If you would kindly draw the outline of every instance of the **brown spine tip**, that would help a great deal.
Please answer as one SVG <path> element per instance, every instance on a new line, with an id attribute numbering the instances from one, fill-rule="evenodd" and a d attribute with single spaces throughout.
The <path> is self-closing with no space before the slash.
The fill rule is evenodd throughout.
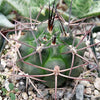
<path id="1" fill-rule="evenodd" d="M 55 25 L 53 25 L 55 17 L 55 14 L 56 10 L 54 6 L 55 5 L 55 1 L 54 1 L 51 14 L 50 13 L 50 2 L 49 5 L 49 11 L 48 24 L 48 28 L 47 29 L 50 34 L 52 33 L 53 27 Z"/>
<path id="2" fill-rule="evenodd" d="M 47 41 L 46 34 L 43 38 L 44 41 Z"/>
<path id="3" fill-rule="evenodd" d="M 52 40 L 52 44 L 55 45 L 56 43 L 56 36 L 54 36 Z"/>
<path id="4" fill-rule="evenodd" d="M 50 34 L 52 34 L 53 26 L 54 25 L 48 25 L 48 29 L 47 29 Z"/>

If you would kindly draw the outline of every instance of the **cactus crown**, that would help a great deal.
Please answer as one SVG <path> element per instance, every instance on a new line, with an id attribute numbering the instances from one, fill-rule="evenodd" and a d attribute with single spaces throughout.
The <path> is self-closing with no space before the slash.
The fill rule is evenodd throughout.
<path id="1" fill-rule="evenodd" d="M 18 56 L 18 65 L 24 72 L 29 74 L 32 75 L 44 75 L 49 74 L 52 72 L 53 72 L 53 76 L 45 77 L 41 78 L 47 81 L 45 84 L 50 87 L 54 87 L 55 81 L 54 75 L 56 74 L 57 76 L 60 72 L 60 70 L 62 70 L 74 67 L 75 66 L 82 64 L 82 61 L 79 57 L 75 56 L 75 54 L 79 54 L 83 56 L 84 52 L 84 50 L 82 51 L 77 51 L 77 49 L 79 49 L 85 46 L 85 42 L 81 43 L 81 45 L 77 46 L 77 45 L 80 40 L 80 39 L 73 37 L 71 31 L 67 32 L 67 28 L 68 26 L 63 24 L 60 14 L 57 11 L 55 5 L 55 1 L 53 4 L 52 10 L 50 10 L 50 3 L 49 6 L 49 12 L 48 21 L 47 21 L 40 23 L 39 22 L 37 26 L 34 26 L 38 29 L 36 31 L 34 28 L 30 28 L 28 31 L 24 31 L 25 34 L 22 36 L 21 37 L 19 40 L 21 43 L 25 43 L 24 44 L 23 46 L 22 44 L 19 50 L 21 54 L 21 56 Z M 69 75 L 76 76 L 77 76 L 81 73 L 82 69 L 83 68 L 79 68 L 69 71 Z M 62 81 L 57 84 L 58 86 L 62 85 L 63 82 L 64 84 L 65 78 L 58 76 L 58 79 Z M 64 75 L 68 75 L 68 71 L 63 73 Z M 66 53 L 63 52 L 70 52 L 68 51 L 72 52 L 68 54 Z M 72 60 L 73 58 L 73 62 Z"/>

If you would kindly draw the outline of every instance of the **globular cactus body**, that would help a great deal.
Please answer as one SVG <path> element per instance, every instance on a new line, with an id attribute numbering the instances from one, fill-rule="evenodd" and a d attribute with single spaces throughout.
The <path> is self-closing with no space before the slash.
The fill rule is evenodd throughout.
<path id="1" fill-rule="evenodd" d="M 48 32 L 47 27 L 48 26 L 47 23 L 43 23 L 37 26 L 37 30 L 31 30 L 33 31 L 39 45 L 37 46 L 37 44 L 31 32 L 25 32 L 25 34 L 18 40 L 30 45 L 34 47 L 36 47 L 36 49 L 29 47 L 25 45 L 21 45 L 20 50 L 22 57 L 24 57 L 31 53 L 36 51 L 37 49 L 37 52 L 33 55 L 24 59 L 24 61 L 28 62 L 32 64 L 41 66 L 46 68 L 53 69 L 54 69 L 55 66 L 59 66 L 61 71 L 61 69 L 66 69 L 71 67 L 72 59 L 72 55 L 71 53 L 67 54 L 61 54 L 64 52 L 70 51 L 70 45 L 72 45 L 73 41 L 73 35 L 72 37 L 70 32 L 69 36 L 63 36 L 60 29 L 60 23 L 59 21 L 55 21 L 54 23 L 54 27 L 52 31 L 52 34 Z M 29 74 L 30 75 L 42 75 L 50 73 L 49 71 L 44 70 L 36 68 L 32 66 L 26 64 L 20 61 L 19 63 L 18 61 L 18 65 L 24 72 Z M 47 77 L 43 77 L 42 79 L 46 80 L 45 84 L 49 87 L 54 87 L 54 82 L 55 84 L 54 78 L 55 80 L 54 76 L 51 76 Z M 71 75 L 74 76 L 78 76 L 82 70 L 82 68 L 76 68 L 78 69 L 73 69 Z M 82 61 L 81 59 L 75 56 L 74 65 L 74 66 L 78 65 L 83 62 Z M 59 81 L 57 85 L 60 86 L 65 82 L 65 78 L 63 78 L 60 76 L 58 76 L 58 79 Z M 74 46 L 76 46 L 80 40 L 76 38 L 75 37 L 75 41 Z M 85 46 L 84 42 L 83 44 L 82 42 L 81 45 L 77 48 L 81 48 Z M 84 51 L 81 51 L 77 53 L 83 56 Z M 40 60 L 39 52 L 41 53 L 42 63 Z M 37 47 L 41 46 L 43 48 L 38 48 L 40 51 L 38 52 L 37 48 Z M 65 75 L 68 75 L 68 72 L 64 72 Z M 67 30 L 67 26 L 63 26 L 65 27 L 65 31 Z M 50 48 L 46 48 L 44 47 L 49 47 L 47 46 L 51 46 Z M 53 40 L 55 35 L 55 41 Z M 56 41 L 56 43 L 52 43 Z M 42 46 L 43 44 L 43 47 Z"/>

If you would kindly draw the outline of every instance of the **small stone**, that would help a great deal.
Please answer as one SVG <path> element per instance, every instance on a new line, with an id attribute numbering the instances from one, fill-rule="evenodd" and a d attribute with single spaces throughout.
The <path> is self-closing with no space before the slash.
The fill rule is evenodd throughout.
<path id="1" fill-rule="evenodd" d="M 98 47 L 99 51 L 100 53 L 100 47 Z"/>
<path id="2" fill-rule="evenodd" d="M 84 100 L 92 100 L 89 98 L 84 98 Z"/>
<path id="3" fill-rule="evenodd" d="M 86 42 L 87 47 L 89 44 L 90 46 L 90 41 L 89 40 L 87 41 Z"/>
<path id="4" fill-rule="evenodd" d="M 26 89 L 26 85 L 24 81 L 26 80 L 22 79 L 21 79 L 19 83 L 18 90 L 19 88 L 19 90 L 24 92 Z"/>
<path id="5" fill-rule="evenodd" d="M 29 96 L 29 100 L 32 100 L 33 97 L 31 96 Z"/>
<path id="6" fill-rule="evenodd" d="M 7 65 L 5 60 L 3 59 L 1 59 L 1 64 L 5 69 L 6 65 Z"/>
<path id="7" fill-rule="evenodd" d="M 98 32 L 97 35 L 100 35 L 100 32 Z"/>
<path id="8" fill-rule="evenodd" d="M 1 84 L 3 84 L 5 81 L 1 76 L 0 79 Z"/>
<path id="9" fill-rule="evenodd" d="M 97 59 L 99 60 L 100 58 L 100 53 L 98 52 L 96 52 Z"/>
<path id="10" fill-rule="evenodd" d="M 91 98 L 92 95 L 86 94 L 84 94 L 84 97 L 87 98 Z"/>
<path id="11" fill-rule="evenodd" d="M 33 91 L 28 91 L 28 95 L 30 96 L 33 95 Z"/>
<path id="12" fill-rule="evenodd" d="M 5 56 L 7 57 L 4 59 L 8 60 L 6 59 L 11 59 L 10 55 L 9 54 Z"/>
<path id="13" fill-rule="evenodd" d="M 85 91 L 86 94 L 91 94 L 92 92 L 91 88 L 86 88 Z"/>
<path id="14" fill-rule="evenodd" d="M 50 89 L 49 92 L 51 94 L 53 94 L 55 92 L 54 89 Z"/>
<path id="15" fill-rule="evenodd" d="M 26 92 L 23 92 L 22 95 L 23 99 L 28 100 L 28 96 Z"/>
<path id="16" fill-rule="evenodd" d="M 48 95 L 44 97 L 44 100 L 51 100 L 50 97 L 50 95 Z"/>
<path id="17" fill-rule="evenodd" d="M 0 72 L 3 72 L 4 70 L 4 68 L 1 64 L 0 62 Z"/>
<path id="18" fill-rule="evenodd" d="M 53 93 L 52 96 L 53 99 L 58 100 L 60 99 L 59 94 L 57 93 L 55 98 L 55 93 Z"/>
<path id="19" fill-rule="evenodd" d="M 99 90 L 100 90 L 100 78 L 96 78 L 94 84 L 95 88 Z"/>
<path id="20" fill-rule="evenodd" d="M 97 37 L 96 39 L 100 40 L 100 34 L 98 32 Z"/>
<path id="21" fill-rule="evenodd" d="M 19 84 L 18 82 L 16 85 L 17 89 L 19 85 Z"/>
<path id="22" fill-rule="evenodd" d="M 76 87 L 76 100 L 84 100 L 84 95 L 83 97 L 84 93 L 84 85 L 80 84 Z"/>
<path id="23" fill-rule="evenodd" d="M 22 76 L 19 75 L 23 75 L 23 73 L 19 73 L 17 74 L 21 77 L 16 77 L 16 81 L 17 79 L 18 81 L 22 79 Z"/>
<path id="24" fill-rule="evenodd" d="M 37 97 L 40 98 L 45 98 L 42 96 L 42 92 L 40 91 L 39 90 L 40 94 L 38 93 L 37 92 Z"/>
<path id="25" fill-rule="evenodd" d="M 62 97 L 64 93 L 64 91 L 62 90 L 58 90 L 57 93 L 58 93 L 60 98 L 62 98 Z"/>
<path id="26" fill-rule="evenodd" d="M 71 92 L 67 91 L 69 92 L 65 92 L 64 95 L 64 100 L 69 100 L 73 97 L 72 96 Z"/>
<path id="27" fill-rule="evenodd" d="M 23 85 L 24 85 L 24 82 L 23 81 L 19 81 L 21 82 L 18 84 Z"/>
<path id="28" fill-rule="evenodd" d="M 5 68 L 5 71 L 6 73 L 10 71 L 9 70 L 8 68 Z"/>
<path id="29" fill-rule="evenodd" d="M 38 89 L 44 90 L 45 89 L 45 85 L 40 83 L 38 83 L 37 86 Z"/>
<path id="30" fill-rule="evenodd" d="M 19 90 L 24 92 L 26 90 L 26 86 L 22 85 L 19 85 L 18 90 L 19 88 Z"/>
<path id="31" fill-rule="evenodd" d="M 80 81 L 80 84 L 85 85 L 83 86 L 88 87 L 92 85 L 88 82 L 90 81 L 81 80 L 83 81 Z"/>
<path id="32" fill-rule="evenodd" d="M 20 100 L 23 100 L 21 97 Z"/>
<path id="33" fill-rule="evenodd" d="M 93 59 L 93 55 L 88 52 L 85 52 L 84 54 L 86 58 L 90 58 Z"/>
<path id="34" fill-rule="evenodd" d="M 47 94 L 48 96 L 48 90 L 45 90 L 40 92 L 41 94 L 41 96 L 39 94 L 37 94 L 37 97 L 41 97 L 42 95 L 44 98 Z"/>
<path id="35" fill-rule="evenodd" d="M 98 90 L 94 90 L 94 95 L 96 96 L 100 96 L 100 92 Z"/>
<path id="36" fill-rule="evenodd" d="M 100 40 L 96 39 L 93 41 L 96 43 L 100 42 Z"/>
<path id="37" fill-rule="evenodd" d="M 93 33 L 93 38 L 96 38 L 97 34 L 98 33 Z"/>
<path id="38" fill-rule="evenodd" d="M 2 90 L 0 90 L 0 93 L 2 93 Z"/>
<path id="39" fill-rule="evenodd" d="M 92 69 L 97 67 L 96 63 L 91 63 L 93 64 L 88 64 L 87 67 L 88 70 Z"/>
<path id="40" fill-rule="evenodd" d="M 7 67 L 10 68 L 12 68 L 13 64 L 12 61 L 8 61 L 7 63 Z"/>
<path id="41" fill-rule="evenodd" d="M 2 97 L 0 95 L 0 100 L 2 100 Z"/>
<path id="42" fill-rule="evenodd" d="M 57 92 L 57 99 L 63 98 L 62 97 L 64 93 L 64 92 L 65 91 L 59 90 Z M 55 93 L 53 93 L 52 96 L 53 99 L 55 99 Z"/>
<path id="43" fill-rule="evenodd" d="M 8 92 L 9 90 L 10 92 L 9 85 L 9 81 L 7 80 L 6 79 L 4 85 Z"/>
<path id="44" fill-rule="evenodd" d="M 95 48 L 95 49 L 98 53 L 99 49 L 99 48 Z"/>
<path id="45" fill-rule="evenodd" d="M 7 45 L 6 44 L 5 49 L 8 49 L 9 47 L 9 45 Z"/>
<path id="46" fill-rule="evenodd" d="M 7 96 L 5 99 L 4 97 L 4 100 L 8 100 Z"/>
<path id="47" fill-rule="evenodd" d="M 31 91 L 35 88 L 30 84 L 28 88 L 29 91 Z"/>

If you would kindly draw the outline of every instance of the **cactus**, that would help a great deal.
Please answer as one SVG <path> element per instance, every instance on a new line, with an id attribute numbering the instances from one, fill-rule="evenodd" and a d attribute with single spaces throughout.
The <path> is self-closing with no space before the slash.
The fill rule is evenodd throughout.
<path id="1" fill-rule="evenodd" d="M 67 69 L 71 67 L 77 66 L 83 63 L 82 59 L 81 59 L 75 55 L 76 53 L 82 56 L 83 56 L 85 50 L 77 51 L 75 47 L 76 45 L 78 50 L 79 49 L 85 47 L 85 43 L 83 41 L 78 47 L 77 44 L 79 44 L 80 39 L 76 38 L 75 35 L 72 34 L 70 30 L 69 31 L 67 34 L 68 28 L 68 26 L 63 24 L 59 17 L 61 15 L 57 14 L 56 9 L 53 12 L 54 8 L 54 4 L 53 6 L 52 13 L 49 12 L 49 18 L 47 23 L 47 21 L 40 23 L 36 26 L 30 28 L 29 30 L 25 31 L 24 32 L 24 36 L 23 34 L 19 40 L 21 44 L 22 43 L 23 43 L 19 49 L 20 52 L 22 57 L 18 56 L 18 60 L 17 63 L 18 65 L 24 72 L 29 74 L 30 75 L 39 75 L 50 74 L 49 69 L 48 71 L 46 70 L 40 69 L 36 67 L 34 67 L 34 65 L 39 66 L 43 66 L 41 67 L 46 68 L 54 70 L 55 66 L 59 66 L 60 70 Z M 42 79 L 46 81 L 45 84 L 49 87 L 54 87 L 55 81 L 55 80 L 54 76 L 50 76 L 46 77 L 42 77 Z M 69 72 L 70 77 L 71 76 L 79 76 L 82 71 L 82 69 L 80 66 L 79 68 L 68 71 L 63 73 L 64 75 L 68 75 Z M 58 76 L 59 83 L 56 85 L 61 86 L 66 80 L 64 77 Z M 66 54 L 67 51 L 71 51 L 71 53 Z M 74 61 L 73 64 L 72 66 L 72 61 Z M 29 65 L 32 64 L 33 64 L 33 66 Z M 31 64 L 27 64 L 27 63 L 30 63 Z M 57 18 L 54 17 L 57 16 Z M 28 45 L 28 46 L 26 45 L 27 43 Z M 50 10 L 50 5 L 49 8 Z M 73 56 L 74 53 L 74 58 Z M 28 62 L 26 63 L 24 62 Z M 73 59 L 75 60 L 72 60 Z"/>

